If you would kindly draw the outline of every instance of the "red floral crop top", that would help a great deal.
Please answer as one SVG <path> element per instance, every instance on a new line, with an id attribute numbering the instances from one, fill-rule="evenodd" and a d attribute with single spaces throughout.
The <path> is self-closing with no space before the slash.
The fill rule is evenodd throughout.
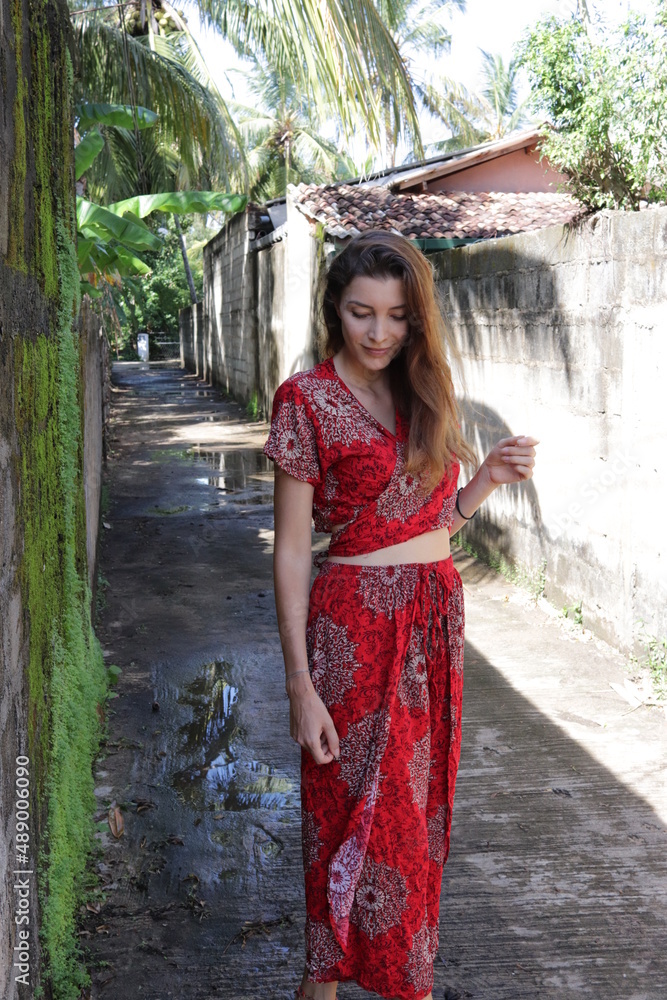
<path id="1" fill-rule="evenodd" d="M 425 494 L 418 488 L 420 480 L 405 472 L 404 452 L 409 430 L 409 423 L 396 410 L 396 435 L 392 434 L 357 399 L 337 373 L 331 357 L 307 371 L 295 373 L 280 385 L 274 396 L 270 433 L 263 451 L 288 474 L 314 486 L 313 517 L 316 531 L 332 533 L 329 555 L 350 556 L 366 554 L 442 527 L 451 528 L 454 515 L 459 464 L 454 462 L 449 475 L 445 475 L 431 493 Z"/>

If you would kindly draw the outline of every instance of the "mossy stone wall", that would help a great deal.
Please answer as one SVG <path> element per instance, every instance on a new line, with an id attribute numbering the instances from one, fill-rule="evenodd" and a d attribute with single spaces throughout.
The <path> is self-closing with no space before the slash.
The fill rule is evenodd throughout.
<path id="1" fill-rule="evenodd" d="M 102 654 L 91 625 L 91 600 L 86 543 L 87 526 L 83 467 L 85 417 L 77 268 L 69 10 L 59 0 L 0 0 L 0 320 L 0 756 L 2 777 L 0 791 L 0 927 L 0 995 L 10 1000 L 22 995 L 76 998 L 86 978 L 77 943 L 75 915 L 86 890 L 86 862 L 92 841 L 94 808 L 92 762 L 99 744 L 101 707 L 107 690 Z M 14 780 L 17 755 L 30 758 L 30 852 L 26 866 L 18 862 Z M 19 989 L 13 951 L 19 927 L 29 930 L 28 988 Z M 29 923 L 16 925 L 17 896 L 14 869 L 29 871 Z"/>

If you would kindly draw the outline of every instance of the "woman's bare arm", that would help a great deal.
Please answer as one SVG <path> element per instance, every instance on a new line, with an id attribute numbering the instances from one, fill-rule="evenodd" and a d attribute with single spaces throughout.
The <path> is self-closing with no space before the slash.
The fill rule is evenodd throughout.
<path id="1" fill-rule="evenodd" d="M 499 485 L 524 481 L 532 477 L 535 460 L 535 446 L 539 443 L 538 439 L 527 436 L 516 436 L 500 440 L 486 457 L 469 483 L 459 493 L 459 504 L 465 517 L 455 512 L 449 535 L 455 534 L 470 519 L 481 504 Z"/>
<path id="2" fill-rule="evenodd" d="M 339 742 L 331 717 L 315 690 L 307 670 L 306 629 L 308 614 L 311 568 L 311 527 L 313 496 L 313 486 L 288 475 L 276 464 L 274 496 L 275 530 L 274 557 L 274 584 L 278 626 L 286 672 L 286 689 L 290 699 L 290 733 L 301 746 L 310 751 L 317 763 L 322 764 L 338 758 Z"/>

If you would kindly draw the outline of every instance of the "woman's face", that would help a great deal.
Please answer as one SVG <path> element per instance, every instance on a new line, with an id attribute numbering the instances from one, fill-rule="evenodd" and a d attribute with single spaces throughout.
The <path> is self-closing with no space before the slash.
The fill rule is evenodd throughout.
<path id="1" fill-rule="evenodd" d="M 344 289 L 337 309 L 341 322 L 346 351 L 351 359 L 372 372 L 386 367 L 399 351 L 408 333 L 407 307 L 403 280 L 392 277 L 381 278 L 365 277 L 356 277 Z"/>

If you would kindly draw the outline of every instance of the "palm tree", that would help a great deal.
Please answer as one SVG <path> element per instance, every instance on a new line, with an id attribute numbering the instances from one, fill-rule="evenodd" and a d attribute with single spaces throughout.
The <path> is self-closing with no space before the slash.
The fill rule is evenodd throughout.
<path id="1" fill-rule="evenodd" d="M 376 8 L 389 30 L 404 64 L 412 89 L 420 104 L 425 105 L 424 92 L 428 84 L 421 67 L 451 50 L 451 36 L 447 23 L 452 9 L 466 10 L 466 0 L 376 0 Z M 379 79 L 378 84 L 384 118 L 384 135 L 386 139 L 386 153 L 384 158 L 387 165 L 394 166 L 400 137 L 407 132 L 407 138 L 412 140 L 413 153 L 417 157 L 423 154 L 420 136 L 404 127 L 403 122 L 405 115 L 404 96 L 402 92 L 388 90 Z M 417 68 L 417 58 L 421 64 Z"/>
<path id="2" fill-rule="evenodd" d="M 172 144 L 190 185 L 233 181 L 245 190 L 243 146 L 227 106 L 214 84 L 183 16 L 166 0 L 133 0 L 107 9 L 87 10 L 71 0 L 77 51 L 76 84 L 78 99 L 150 107 L 161 115 L 156 134 Z M 194 0 L 203 20 L 220 31 L 242 56 L 260 56 L 278 74 L 291 76 L 310 104 L 322 110 L 328 105 L 336 110 L 342 132 L 350 135 L 362 121 L 372 142 L 379 141 L 383 118 L 375 87 L 378 81 L 384 93 L 401 102 L 407 128 L 419 139 L 417 116 L 408 74 L 393 39 L 372 0 Z M 140 190 L 146 189 L 143 139 L 135 129 Z M 389 11 L 402 0 L 384 0 Z"/>
<path id="3" fill-rule="evenodd" d="M 483 59 L 483 89 L 476 94 L 446 79 L 431 83 L 426 91 L 424 103 L 433 116 L 447 126 L 451 133 L 451 137 L 429 147 L 429 152 L 458 149 L 501 138 L 531 122 L 526 110 L 528 99 L 518 102 L 517 77 L 520 67 L 514 58 L 506 67 L 501 56 L 481 50 Z"/>
<path id="4" fill-rule="evenodd" d="M 294 80 L 289 77 L 280 75 L 256 61 L 247 78 L 249 93 L 256 100 L 253 108 L 230 101 L 230 107 L 237 117 L 239 131 L 245 141 L 250 183 L 250 197 L 257 202 L 283 196 L 289 183 L 324 183 L 349 173 L 335 144 L 320 134 L 318 118 L 313 108 L 300 93 Z"/>

